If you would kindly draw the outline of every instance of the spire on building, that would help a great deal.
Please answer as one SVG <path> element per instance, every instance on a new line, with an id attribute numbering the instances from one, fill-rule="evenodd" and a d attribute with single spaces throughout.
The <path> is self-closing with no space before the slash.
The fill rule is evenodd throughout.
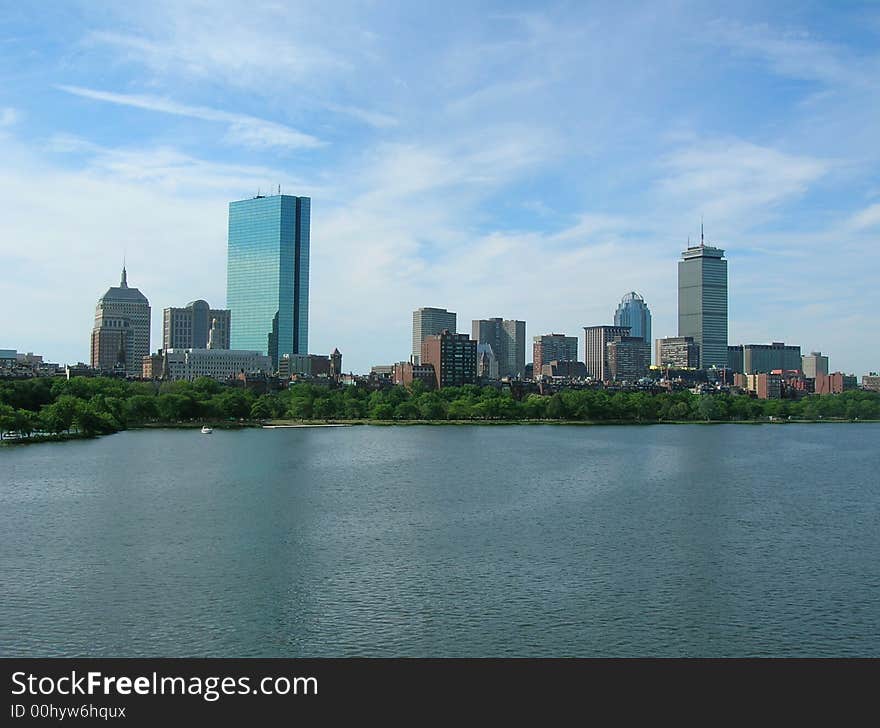
<path id="1" fill-rule="evenodd" d="M 219 333 L 217 330 L 217 321 L 216 317 L 212 319 L 211 326 L 209 332 L 207 342 L 207 349 L 214 349 L 216 345 L 219 340 Z"/>
<path id="2" fill-rule="evenodd" d="M 125 263 L 123 265 L 120 286 L 122 288 L 128 288 L 127 281 L 127 277 Z"/>

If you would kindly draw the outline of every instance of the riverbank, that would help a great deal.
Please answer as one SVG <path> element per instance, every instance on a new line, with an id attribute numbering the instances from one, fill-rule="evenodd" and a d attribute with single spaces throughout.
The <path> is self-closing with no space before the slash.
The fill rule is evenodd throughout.
<path id="1" fill-rule="evenodd" d="M 445 420 L 428 420 L 424 419 L 398 420 L 362 419 L 294 420 L 285 419 L 271 420 L 173 422 L 152 422 L 128 426 L 126 430 L 153 430 L 157 429 L 188 430 L 199 429 L 206 425 L 216 430 L 267 429 L 291 429 L 329 427 L 372 426 L 382 427 L 435 426 L 538 426 L 544 425 L 589 427 L 598 426 L 715 425 L 775 425 L 798 424 L 878 424 L 880 420 L 849 419 L 843 418 L 822 418 L 824 419 L 722 420 L 571 420 L 549 419 L 483 420 L 469 419 Z M 92 434 L 72 432 L 57 434 L 33 434 L 29 437 L 5 437 L 0 443 L 0 447 L 96 438 L 116 433 Z"/>

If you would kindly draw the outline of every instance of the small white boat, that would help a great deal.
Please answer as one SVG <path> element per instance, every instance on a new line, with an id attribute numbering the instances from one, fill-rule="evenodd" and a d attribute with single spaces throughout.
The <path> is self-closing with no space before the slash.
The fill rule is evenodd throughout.
<path id="1" fill-rule="evenodd" d="M 206 425 L 201 428 L 201 433 L 204 434 L 212 434 L 214 429 Z"/>

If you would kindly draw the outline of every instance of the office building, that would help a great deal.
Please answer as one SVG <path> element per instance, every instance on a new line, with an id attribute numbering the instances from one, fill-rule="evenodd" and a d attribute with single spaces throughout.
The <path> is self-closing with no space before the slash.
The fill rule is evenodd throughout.
<path id="1" fill-rule="evenodd" d="M 230 347 L 235 350 L 260 351 L 269 356 L 273 368 L 277 370 L 281 356 L 288 354 L 308 354 L 310 218 L 310 198 L 278 194 L 231 202 L 229 206 L 227 288 L 227 303 L 231 317 Z"/>
<path id="2" fill-rule="evenodd" d="M 594 326 L 585 328 L 585 339 L 584 360 L 589 376 L 596 380 L 609 382 L 612 378 L 607 359 L 608 353 L 607 345 L 617 337 L 629 337 L 629 327 L 621 326 Z"/>
<path id="3" fill-rule="evenodd" d="M 420 364 L 434 366 L 436 387 L 440 389 L 450 386 L 461 386 L 465 384 L 474 384 L 476 380 L 477 354 L 477 342 L 469 338 L 467 334 L 453 333 L 447 329 L 438 334 L 427 336 L 422 345 Z"/>
<path id="4" fill-rule="evenodd" d="M 147 298 L 136 288 L 128 287 L 126 270 L 123 266 L 120 286 L 110 288 L 99 300 L 96 307 L 94 325 L 91 337 L 91 367 L 102 372 L 113 372 L 137 377 L 141 377 L 143 357 L 149 355 L 150 343 L 151 310 Z"/>
<path id="5" fill-rule="evenodd" d="M 782 342 L 774 342 L 768 345 L 762 344 L 747 344 L 728 347 L 728 355 L 727 366 L 735 373 L 753 374 L 758 373 L 768 373 L 775 370 L 800 370 L 802 365 L 801 351 L 799 346 L 786 345 Z"/>
<path id="6" fill-rule="evenodd" d="M 743 352 L 742 345 L 728 345 L 728 362 L 727 366 L 733 373 L 744 373 Z"/>
<path id="7" fill-rule="evenodd" d="M 556 333 L 551 333 L 540 336 L 534 336 L 533 341 L 533 377 L 536 378 L 542 375 L 544 364 L 554 361 L 562 362 L 567 361 L 577 362 L 578 358 L 578 341 L 577 337 Z"/>
<path id="8" fill-rule="evenodd" d="M 683 337 L 692 337 L 700 349 L 700 366 L 705 369 L 714 367 L 723 368 L 728 365 L 728 285 L 727 262 L 722 249 L 705 245 L 701 233 L 701 245 L 687 248 L 682 254 L 683 258 L 678 264 L 678 336 Z"/>
<path id="9" fill-rule="evenodd" d="M 871 391 L 880 392 L 880 375 L 876 372 L 870 372 L 870 373 L 862 376 L 862 388 Z"/>
<path id="10" fill-rule="evenodd" d="M 427 337 L 439 334 L 445 330 L 455 332 L 457 328 L 457 314 L 440 308 L 424 307 L 413 311 L 412 340 L 412 361 L 416 364 L 420 363 L 422 345 Z"/>
<path id="11" fill-rule="evenodd" d="M 815 379 L 819 375 L 827 376 L 829 372 L 829 360 L 828 356 L 823 356 L 821 352 L 812 352 L 808 355 L 802 356 L 802 363 L 801 367 L 804 374 L 807 378 Z"/>
<path id="12" fill-rule="evenodd" d="M 641 338 L 650 345 L 652 341 L 651 334 L 651 313 L 643 298 L 637 293 L 633 291 L 626 294 L 622 299 L 614 315 L 614 325 L 619 326 L 625 326 L 630 328 L 630 336 Z"/>
<path id="13" fill-rule="evenodd" d="M 213 324 L 217 330 L 211 348 L 230 349 L 230 311 L 226 309 L 212 309 L 205 300 L 196 300 L 181 308 L 175 307 L 165 308 L 163 312 L 163 349 L 208 348 L 208 338 Z"/>
<path id="14" fill-rule="evenodd" d="M 686 369 L 698 369 L 700 364 L 699 351 L 699 346 L 692 337 L 668 337 L 655 340 L 655 359 L 657 366 L 663 368 Z"/>
<path id="15" fill-rule="evenodd" d="M 525 370 L 525 322 L 517 320 L 504 320 L 500 318 L 492 318 L 484 320 L 472 320 L 472 338 L 479 344 L 487 344 L 491 346 L 498 363 L 499 378 L 523 378 Z"/>
<path id="16" fill-rule="evenodd" d="M 178 350 L 170 349 L 159 352 L 163 357 L 161 368 L 164 377 L 173 380 L 194 380 L 200 377 L 209 377 L 221 382 L 234 379 L 241 374 L 267 374 L 274 370 L 268 356 L 260 351 L 220 349 L 188 349 Z M 154 374 L 157 366 L 155 361 L 150 363 Z M 151 357 L 145 357 L 142 363 L 144 366 Z"/>
<path id="17" fill-rule="evenodd" d="M 646 376 L 650 363 L 650 344 L 641 337 L 623 336 L 617 336 L 606 344 L 606 356 L 609 379 L 616 382 L 627 383 L 631 384 Z"/>

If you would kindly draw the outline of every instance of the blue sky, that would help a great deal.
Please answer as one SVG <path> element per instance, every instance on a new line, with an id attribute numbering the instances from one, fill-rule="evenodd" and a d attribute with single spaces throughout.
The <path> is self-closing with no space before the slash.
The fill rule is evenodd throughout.
<path id="1" fill-rule="evenodd" d="M 408 357 L 412 308 L 443 305 L 459 314 L 459 331 L 470 331 L 470 319 L 497 316 L 526 319 L 528 337 L 556 330 L 581 335 L 581 326 L 610 323 L 619 298 L 632 289 L 642 294 L 653 312 L 655 336 L 676 335 L 676 264 L 681 250 L 705 217 L 707 239 L 728 251 L 731 343 L 782 341 L 830 354 L 832 368 L 860 374 L 880 367 L 880 4 L 794 2 L 500 3 L 212 3 L 176 2 L 4 4 L 0 9 L 0 346 L 41 353 L 55 361 L 86 360 L 95 301 L 117 278 L 125 254 L 131 284 L 140 287 L 153 305 L 153 350 L 161 339 L 161 309 L 199 298 L 224 306 L 227 203 L 273 189 L 312 196 L 310 350 L 323 353 L 339 346 L 348 370 Z"/>

